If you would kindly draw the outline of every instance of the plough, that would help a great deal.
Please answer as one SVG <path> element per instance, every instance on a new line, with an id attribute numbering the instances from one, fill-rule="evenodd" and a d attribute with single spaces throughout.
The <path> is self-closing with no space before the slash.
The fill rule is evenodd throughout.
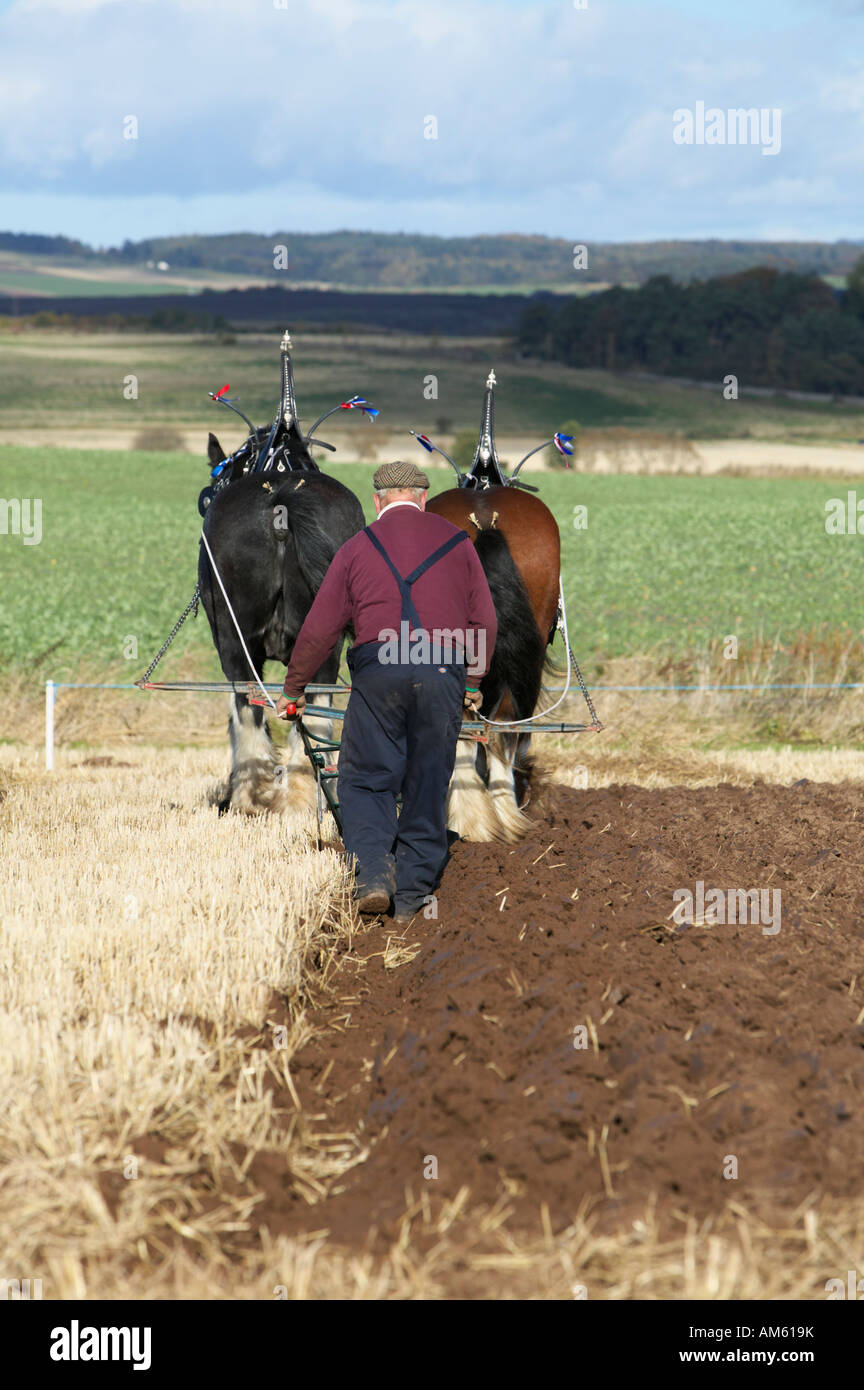
<path id="1" fill-rule="evenodd" d="M 258 697 L 258 689 L 249 682 L 163 682 L 141 681 L 136 683 L 141 690 L 198 693 L 233 693 L 245 695 L 250 703 L 267 708 L 268 702 Z M 556 722 L 533 723 L 530 732 L 558 733 L 597 732 L 597 724 Z M 305 710 L 305 718 L 344 719 L 347 710 L 332 706 L 307 706 Z M 310 685 L 305 690 L 313 695 L 335 694 L 350 695 L 350 685 Z M 478 721 L 463 721 L 461 737 L 474 736 L 488 727 L 486 723 Z M 524 721 L 514 721 L 511 725 L 503 721 L 495 726 L 504 732 L 524 731 Z M 264 683 L 262 689 L 278 695 L 282 694 L 282 685 Z"/>
<path id="2" fill-rule="evenodd" d="M 342 824 L 335 784 L 339 771 L 331 755 L 339 753 L 341 740 L 318 735 L 306 725 L 307 719 L 343 720 L 347 710 L 334 705 L 306 705 L 303 718 L 292 719 L 298 730 L 306 756 L 315 775 L 320 848 L 320 832 L 324 806 L 329 810 L 341 836 Z M 168 681 L 158 682 L 142 680 L 136 683 L 142 690 L 195 693 L 243 694 L 251 704 L 267 708 L 269 702 L 261 697 L 261 690 L 278 695 L 282 693 L 282 685 L 263 683 L 260 689 L 247 682 L 209 681 Z M 554 721 L 532 725 L 532 732 L 565 734 L 596 731 L 596 725 Z M 477 742 L 487 742 L 486 725 L 479 721 L 463 720 L 460 737 Z M 312 684 L 306 687 L 307 694 L 313 696 L 350 695 L 351 687 L 345 684 L 331 685 Z M 521 725 L 513 724 L 513 732 L 522 732 Z M 497 726 L 506 732 L 507 725 Z M 290 703 L 287 711 L 292 714 Z"/>

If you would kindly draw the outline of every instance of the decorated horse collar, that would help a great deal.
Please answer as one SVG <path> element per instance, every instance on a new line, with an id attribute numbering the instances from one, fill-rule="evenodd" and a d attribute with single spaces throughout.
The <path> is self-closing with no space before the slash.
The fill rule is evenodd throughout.
<path id="1" fill-rule="evenodd" d="M 427 436 L 412 429 L 410 432 L 427 452 L 438 452 L 452 465 L 460 487 L 475 489 L 485 489 L 498 486 L 513 486 L 526 488 L 531 491 L 538 490 L 519 480 L 517 476 L 526 460 L 551 444 L 560 454 L 569 459 L 573 454 L 573 436 L 557 432 L 553 436 L 531 450 L 523 457 L 509 476 L 505 475 L 497 454 L 494 432 L 494 391 L 497 381 L 493 368 L 486 379 L 479 438 L 470 470 L 463 475 L 453 459 Z"/>
<path id="2" fill-rule="evenodd" d="M 341 411 L 358 411 L 371 423 L 380 412 L 359 394 L 343 400 L 320 416 L 305 434 L 301 428 L 295 392 L 290 333 L 286 330 L 280 342 L 281 386 L 278 409 L 270 425 L 257 428 L 235 401 L 228 396 L 229 384 L 209 394 L 211 399 L 243 419 L 249 430 L 246 440 L 231 456 L 217 461 L 211 471 L 212 482 L 199 496 L 199 512 L 203 514 L 215 494 L 231 483 L 250 474 L 261 473 L 320 472 L 311 454 L 312 446 L 334 451 L 336 446 L 315 438 L 315 433 L 324 420 Z M 215 447 L 222 452 L 214 436 Z"/>
<path id="3" fill-rule="evenodd" d="M 476 487 L 505 486 L 506 480 L 497 455 L 494 433 L 494 390 L 497 380 L 493 368 L 486 379 L 479 437 L 471 468 L 467 474 L 463 485 Z"/>

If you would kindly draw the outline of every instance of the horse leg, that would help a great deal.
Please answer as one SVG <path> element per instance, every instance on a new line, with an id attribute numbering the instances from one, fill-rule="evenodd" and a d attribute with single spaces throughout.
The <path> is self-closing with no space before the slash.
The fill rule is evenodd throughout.
<path id="1" fill-rule="evenodd" d="M 477 745 L 472 739 L 460 738 L 457 743 L 456 759 L 448 793 L 447 814 L 448 829 L 462 838 L 479 842 L 488 842 L 506 839 L 485 783 L 477 770 Z"/>
<path id="2" fill-rule="evenodd" d="M 269 732 L 266 707 L 251 704 L 245 695 L 235 693 L 231 699 L 229 730 L 232 760 L 228 786 L 219 807 L 221 813 L 231 809 L 245 814 L 280 813 L 290 809 L 302 809 L 312 804 L 313 784 L 298 728 L 291 724 L 286 758 L 283 762 Z M 228 679 L 247 684 L 250 676 L 248 664 L 239 648 L 235 653 L 223 653 L 223 669 Z M 304 721 L 310 735 L 332 741 L 334 720 L 313 717 Z M 340 657 L 335 653 L 327 659 L 312 684 L 335 684 Z M 250 654 L 257 670 L 262 671 L 264 649 L 250 645 Z M 314 704 L 333 705 L 332 696 L 314 696 Z"/>
<path id="3" fill-rule="evenodd" d="M 460 739 L 449 791 L 448 810 L 448 828 L 461 837 L 476 842 L 514 842 L 524 838 L 532 824 L 518 804 L 515 761 L 518 738 L 512 735 L 492 735 L 485 749 L 486 779 L 478 771 L 476 745 L 465 739 Z"/>
<path id="4" fill-rule="evenodd" d="M 245 695 L 235 693 L 231 698 L 229 729 L 231 752 L 231 767 L 226 797 L 220 802 L 219 811 L 233 810 L 252 815 L 267 812 L 279 813 L 287 809 L 291 803 L 288 769 L 282 764 L 271 738 L 263 708 L 249 703 Z"/>
<path id="5" fill-rule="evenodd" d="M 523 838 L 532 824 L 520 808 L 516 784 L 516 757 L 521 738 L 519 734 L 494 732 L 489 726 L 488 742 L 480 743 L 460 738 L 448 804 L 448 828 L 465 839 L 478 842 L 514 842 Z M 503 721 L 515 718 L 513 698 L 500 673 L 490 673 L 482 683 L 485 706 L 492 711 L 490 718 Z"/>
<path id="6" fill-rule="evenodd" d="M 516 783 L 516 760 L 520 735 L 507 733 L 491 736 L 487 746 L 488 792 L 501 832 L 499 838 L 508 841 L 514 841 L 524 838 L 532 823 L 520 806 Z"/>
<path id="7" fill-rule="evenodd" d="M 246 695 L 235 692 L 231 697 L 229 720 L 229 733 L 231 760 L 229 779 L 219 804 L 220 813 L 232 810 L 245 814 L 278 813 L 287 810 L 293 799 L 288 770 L 282 762 L 271 738 L 263 706 L 251 704 Z M 239 644 L 224 643 L 221 654 L 222 666 L 227 679 L 239 685 L 248 685 L 251 675 L 248 664 Z M 262 671 L 264 657 L 263 648 L 253 642 L 248 649 L 256 670 Z"/>

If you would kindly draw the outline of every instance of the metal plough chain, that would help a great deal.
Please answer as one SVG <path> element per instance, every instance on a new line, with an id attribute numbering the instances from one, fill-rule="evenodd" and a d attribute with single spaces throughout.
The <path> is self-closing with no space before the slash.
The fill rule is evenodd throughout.
<path id="1" fill-rule="evenodd" d="M 189 614 L 194 609 L 193 616 L 197 617 L 200 595 L 199 585 L 197 583 L 193 596 L 145 673 L 136 684 L 140 686 L 146 684 L 158 664 L 170 646 Z"/>
<path id="2" fill-rule="evenodd" d="M 567 641 L 567 652 L 571 666 L 589 710 L 593 724 L 599 732 L 604 726 L 599 720 L 588 690 L 583 678 L 578 663 Z"/>

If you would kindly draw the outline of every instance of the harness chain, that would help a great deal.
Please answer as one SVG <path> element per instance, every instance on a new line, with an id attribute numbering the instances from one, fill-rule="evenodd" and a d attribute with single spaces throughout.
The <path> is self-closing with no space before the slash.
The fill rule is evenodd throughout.
<path id="1" fill-rule="evenodd" d="M 156 667 L 172 643 L 190 612 L 194 609 L 193 617 L 197 617 L 200 595 L 199 585 L 196 583 L 193 596 L 145 673 L 136 684 L 143 685 L 147 683 Z"/>
<path id="2" fill-rule="evenodd" d="M 599 720 L 582 674 L 568 641 L 567 642 L 567 649 L 568 657 L 591 716 L 593 724 L 598 731 L 602 729 L 603 725 Z"/>

